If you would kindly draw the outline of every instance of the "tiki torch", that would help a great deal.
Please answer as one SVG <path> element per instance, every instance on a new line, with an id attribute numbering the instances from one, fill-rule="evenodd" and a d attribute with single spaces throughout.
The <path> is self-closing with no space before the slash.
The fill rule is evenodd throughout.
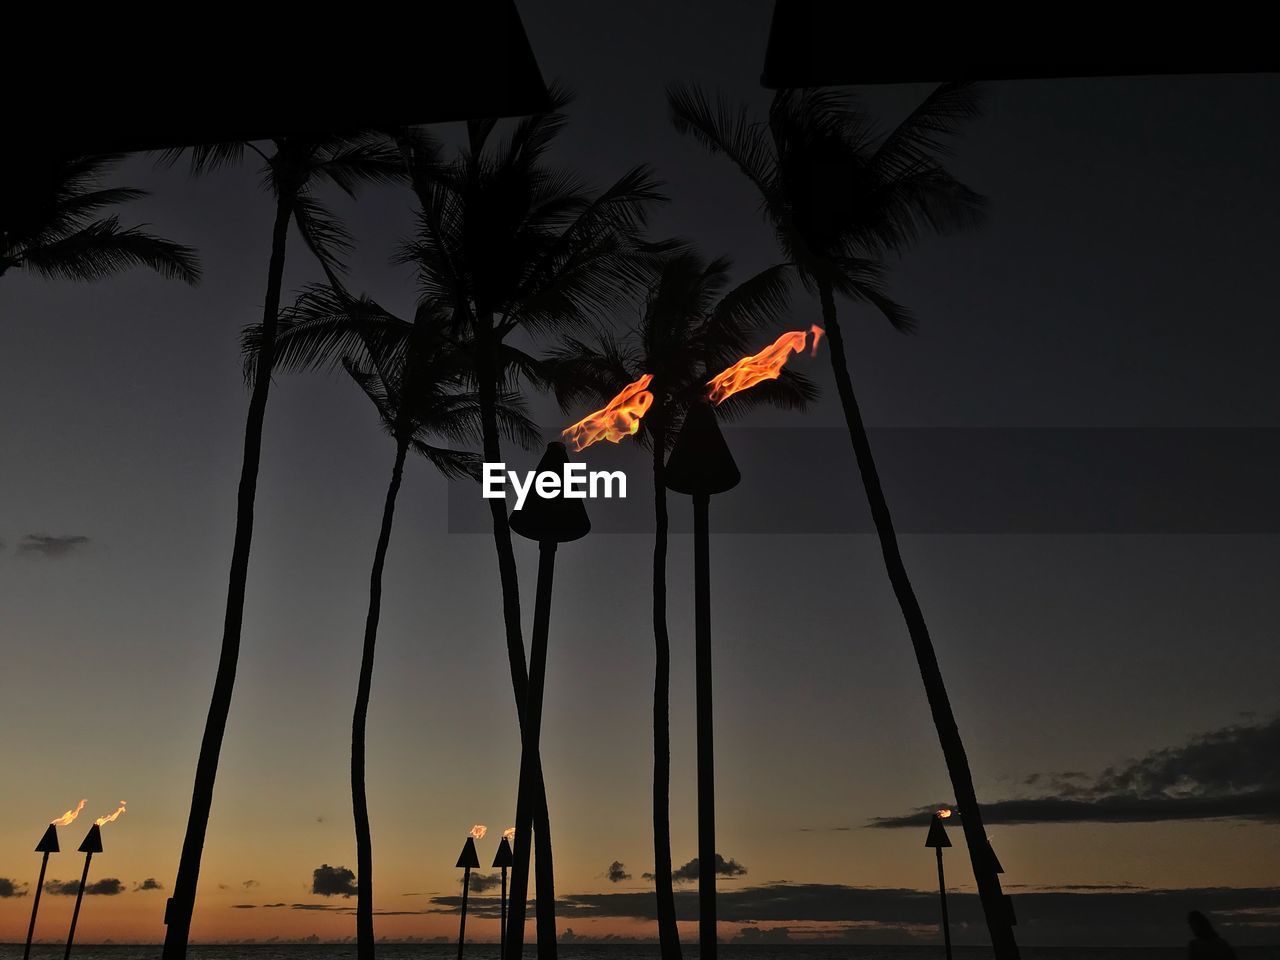
<path id="1" fill-rule="evenodd" d="M 501 868 L 500 917 L 500 960 L 505 960 L 505 933 L 507 917 L 507 890 L 508 870 L 514 860 L 509 840 L 514 836 L 515 827 L 505 829 L 491 866 Z"/>
<path id="2" fill-rule="evenodd" d="M 70 825 L 78 816 L 86 804 L 87 799 L 81 799 L 75 808 L 67 810 L 62 816 L 51 821 L 36 847 L 35 852 L 43 853 L 37 885 L 35 889 L 29 927 L 24 949 L 23 960 L 28 960 L 30 953 L 50 853 L 59 853 L 60 849 L 56 827 Z"/>
<path id="3" fill-rule="evenodd" d="M 944 821 L 952 815 L 951 809 L 942 808 L 931 819 L 929 830 L 925 845 L 928 848 L 934 848 L 936 854 L 941 906 L 941 922 L 944 940 L 946 960 L 951 960 L 952 955 L 942 849 L 952 845 L 945 830 Z"/>
<path id="4" fill-rule="evenodd" d="M 518 958 L 522 956 L 531 849 L 533 809 L 532 804 L 539 764 L 540 728 L 542 711 L 555 559 L 558 544 L 581 539 L 591 530 L 583 499 L 563 497 L 557 488 L 548 495 L 543 494 L 540 481 L 536 494 L 510 516 L 511 531 L 539 543 L 539 562 L 526 701 L 522 714 L 522 745 L 516 815 L 510 897 L 506 933 L 506 956 Z M 563 476 L 568 457 L 563 442 L 550 442 L 537 468 L 539 478 L 548 474 Z"/>
<path id="5" fill-rule="evenodd" d="M 86 854 L 84 865 L 71 920 L 63 960 L 69 960 L 72 950 L 75 934 L 93 853 L 102 853 L 101 827 L 116 820 L 125 810 L 125 801 L 121 801 L 119 808 L 111 814 L 98 818 L 91 827 L 77 851 Z"/>
<path id="6" fill-rule="evenodd" d="M 463 887 L 458 944 L 458 959 L 462 960 L 465 940 L 465 930 L 471 869 L 479 867 L 478 855 L 475 845 L 475 841 L 484 837 L 487 831 L 485 825 L 475 825 L 471 829 L 455 866 L 464 870 Z"/>
<path id="7" fill-rule="evenodd" d="M 700 960 L 715 960 L 717 949 L 715 814 L 714 787 L 711 632 L 709 566 L 709 500 L 712 495 L 728 491 L 740 482 L 740 474 L 708 403 L 699 402 L 692 404 L 666 464 L 666 484 L 669 489 L 692 496 L 694 521 L 696 742 L 697 760 Z"/>

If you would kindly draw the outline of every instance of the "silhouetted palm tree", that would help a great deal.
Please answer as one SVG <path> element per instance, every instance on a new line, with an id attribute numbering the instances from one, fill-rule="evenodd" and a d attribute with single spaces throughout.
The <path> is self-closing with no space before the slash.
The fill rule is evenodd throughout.
<path id="1" fill-rule="evenodd" d="M 357 956 L 363 960 L 374 958 L 372 842 L 365 779 L 366 729 L 382 593 L 382 576 L 406 458 L 410 450 L 428 459 L 446 478 L 479 477 L 479 455 L 436 445 L 436 438 L 455 443 L 479 442 L 479 405 L 477 395 L 463 387 L 470 360 L 450 338 L 449 313 L 441 303 L 428 300 L 419 304 L 411 321 L 401 320 L 367 297 L 353 297 L 338 287 L 312 287 L 280 321 L 276 344 L 276 369 L 289 371 L 340 364 L 376 407 L 383 427 L 395 442 L 395 455 L 374 556 L 358 686 L 352 724 L 351 785 L 357 852 Z M 537 430 L 525 416 L 518 398 L 499 397 L 498 424 L 505 435 L 527 446 L 537 441 Z M 245 346 L 251 376 L 261 343 L 261 325 L 246 331 Z"/>
<path id="2" fill-rule="evenodd" d="M 653 816 L 655 871 L 660 942 L 664 960 L 678 960 L 681 954 L 672 882 L 669 800 L 670 776 L 669 690 L 670 686 L 670 651 L 666 615 L 666 566 L 668 525 L 665 459 L 689 404 L 706 397 L 708 378 L 759 347 L 759 337 L 784 318 L 788 305 L 788 266 L 774 266 L 729 289 L 731 263 L 724 258 L 708 261 L 689 249 L 664 258 L 648 290 L 639 322 L 621 337 L 605 334 L 592 341 L 568 339 L 548 357 L 546 372 L 564 409 L 607 403 L 625 385 L 651 373 L 649 388 L 655 398 L 641 421 L 636 440 L 651 451 L 654 487 L 655 537 L 653 560 L 653 625 L 655 645 Z M 725 401 L 720 413 L 730 417 L 751 406 L 764 404 L 801 408 L 816 396 L 816 388 L 804 377 L 786 369 L 778 380 L 766 381 Z"/>
<path id="3" fill-rule="evenodd" d="M 197 174 L 239 161 L 248 149 L 264 159 L 264 180 L 276 200 L 259 347 L 248 410 L 227 601 L 219 663 L 197 764 L 192 803 L 173 894 L 168 911 L 163 960 L 181 960 L 185 957 L 203 849 L 223 737 L 231 701 L 237 667 L 254 516 L 254 505 L 264 422 L 275 355 L 279 306 L 290 222 L 296 223 L 302 238 L 331 280 L 342 267 L 338 258 L 349 242 L 341 224 L 326 210 L 314 192 L 317 186 L 330 183 L 352 196 L 362 183 L 399 179 L 404 170 L 397 150 L 378 136 L 361 134 L 320 139 L 287 138 L 271 141 L 273 151 L 269 156 L 253 144 L 233 143 L 202 146 L 191 151 L 191 169 Z M 180 151 L 166 155 L 171 163 Z"/>
<path id="4" fill-rule="evenodd" d="M 649 208 L 661 198 L 647 168 L 636 167 L 603 192 L 592 192 L 571 172 L 553 166 L 544 155 L 567 120 L 559 111 L 569 100 L 562 91 L 553 91 L 554 112 L 521 119 L 499 143 L 491 143 L 498 121 L 470 121 L 467 144 L 451 159 L 443 159 L 439 147 L 420 136 L 401 140 L 421 207 L 417 236 L 404 248 L 402 260 L 416 265 L 424 292 L 450 305 L 475 350 L 473 374 L 481 406 L 484 461 L 501 462 L 502 452 L 495 414 L 497 396 L 520 377 L 537 377 L 537 363 L 507 341 L 516 329 L 536 335 L 559 331 L 604 312 L 627 296 L 630 286 L 641 278 L 637 263 L 643 258 L 638 238 Z M 521 632 L 518 577 L 504 502 L 489 500 L 503 599 L 503 614 L 511 674 L 522 731 L 528 672 Z M 538 953 L 541 960 L 555 960 L 555 910 L 550 829 L 540 763 L 535 763 L 532 784 L 521 784 L 517 805 L 533 804 L 536 857 Z M 521 956 L 528 878 L 528 838 L 516 837 L 506 949 L 509 957 Z"/>
<path id="5" fill-rule="evenodd" d="M 117 216 L 102 216 L 108 209 L 148 196 L 142 189 L 103 186 L 105 174 L 123 155 L 101 154 L 74 158 L 47 158 L 24 165 L 23 175 L 0 183 L 0 276 L 15 268 L 41 277 L 87 281 L 99 280 L 135 266 L 147 267 L 168 278 L 176 278 L 193 285 L 201 279 L 197 255 L 192 248 L 166 240 L 138 227 L 122 228 Z"/>
<path id="6" fill-rule="evenodd" d="M 940 86 L 895 128 L 883 135 L 841 95 L 827 90 L 779 91 L 764 122 L 754 121 L 746 109 L 711 102 L 698 88 L 675 86 L 667 93 L 676 128 L 733 162 L 755 187 L 784 256 L 795 265 L 805 285 L 820 298 L 835 380 L 889 576 L 911 638 L 954 790 L 990 934 L 999 960 L 1018 956 L 998 876 L 985 866 L 987 843 L 967 758 L 920 605 L 908 577 L 850 377 L 835 301 L 836 295 L 871 305 L 900 330 L 911 329 L 911 315 L 885 293 L 885 257 L 906 251 L 922 233 L 967 228 L 979 221 L 982 199 L 943 168 L 948 138 L 978 113 L 978 99 L 971 85 L 951 83 Z"/>

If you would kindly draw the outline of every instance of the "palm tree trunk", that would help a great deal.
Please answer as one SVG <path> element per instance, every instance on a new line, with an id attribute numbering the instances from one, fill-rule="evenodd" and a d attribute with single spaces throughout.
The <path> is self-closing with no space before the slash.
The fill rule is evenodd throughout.
<path id="1" fill-rule="evenodd" d="M 222 742 L 230 708 L 237 669 L 254 518 L 254 508 L 263 429 L 272 371 L 288 229 L 295 196 L 284 189 L 278 194 L 263 314 L 261 346 L 247 416 L 242 466 L 238 490 L 236 524 L 220 657 L 196 769 L 191 807 L 172 898 L 166 912 L 167 928 L 162 960 L 185 960 L 198 883 L 202 852 L 209 820 Z"/>
<path id="2" fill-rule="evenodd" d="M 668 530 L 668 518 L 664 463 L 666 440 L 665 411 L 658 400 L 653 415 L 653 466 L 655 521 L 655 538 L 653 560 L 653 624 L 655 643 L 655 676 L 653 718 L 654 751 L 653 792 L 654 871 L 657 902 L 657 916 L 662 960 L 682 960 L 673 889 L 670 829 L 670 722 L 669 713 L 670 691 L 670 648 L 666 617 L 666 569 Z"/>
<path id="3" fill-rule="evenodd" d="M 520 803 L 533 803 L 536 894 L 536 931 L 539 960 L 556 960 L 556 944 L 554 874 L 550 824 L 540 757 L 534 755 L 530 781 L 517 783 L 517 810 L 523 809 Z M 528 696 L 529 682 L 521 624 L 518 573 L 504 500 L 490 499 L 489 503 L 503 602 L 503 611 L 510 670 L 522 743 L 525 735 L 524 707 Z M 492 344 L 481 342 L 478 346 L 477 365 L 483 453 L 486 462 L 502 462 L 497 416 L 497 388 L 498 372 Z M 523 927 L 528 891 L 528 873 L 512 870 L 509 910 L 519 914 L 522 923 L 508 926 L 516 931 L 514 943 L 508 942 L 506 955 L 519 958 L 523 948 Z M 532 797 L 520 797 L 521 790 L 534 792 Z"/>
<path id="4" fill-rule="evenodd" d="M 850 379 L 832 288 L 829 283 L 819 282 L 820 294 L 834 376 L 889 578 L 907 626 L 952 784 L 996 960 L 1018 960 L 1019 954 L 999 880 L 989 864 L 987 840 L 967 758 L 925 620 L 902 559 L 889 507 L 884 495 L 865 428 Z"/>
<path id="5" fill-rule="evenodd" d="M 366 792 L 366 731 L 381 601 L 383 571 L 391 534 L 397 497 L 401 485 L 408 446 L 406 441 L 398 440 L 394 465 L 386 496 L 370 579 L 370 592 L 356 700 L 353 714 L 351 756 L 351 787 L 357 850 L 357 896 L 356 919 L 358 960 L 375 960 L 375 943 L 373 919 L 372 844 Z"/>

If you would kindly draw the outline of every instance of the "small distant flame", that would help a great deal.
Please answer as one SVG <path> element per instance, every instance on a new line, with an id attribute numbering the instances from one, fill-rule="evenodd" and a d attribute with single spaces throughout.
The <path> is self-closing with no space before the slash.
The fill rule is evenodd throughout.
<path id="1" fill-rule="evenodd" d="M 628 385 L 604 407 L 562 431 L 562 436 L 579 452 L 601 440 L 607 440 L 616 443 L 638 431 L 641 419 L 652 404 L 654 397 L 647 389 L 653 379 L 653 374 L 646 374 L 638 380 Z"/>
<path id="2" fill-rule="evenodd" d="M 951 817 L 953 813 L 953 811 L 947 808 L 942 808 L 937 811 L 937 817 L 940 819 L 947 819 Z"/>
<path id="3" fill-rule="evenodd" d="M 472 827 L 469 834 L 470 837 L 476 840 L 483 839 L 487 832 L 487 826 L 477 824 Z"/>
<path id="4" fill-rule="evenodd" d="M 807 338 L 812 332 L 812 355 L 816 354 L 818 343 L 825 331 L 814 324 L 809 331 L 791 331 L 783 334 L 768 347 L 754 355 L 743 358 L 708 382 L 708 398 L 717 405 L 736 393 L 750 388 L 765 380 L 777 379 L 791 354 L 804 352 Z"/>
<path id="5" fill-rule="evenodd" d="M 108 815 L 98 818 L 95 822 L 99 827 L 113 822 L 118 819 L 120 815 L 124 813 L 126 808 L 126 801 L 122 800 L 118 809 Z"/>
<path id="6" fill-rule="evenodd" d="M 81 799 L 76 807 L 68 810 L 61 816 L 51 821 L 51 825 L 58 826 L 67 826 L 74 822 L 87 803 L 87 799 Z"/>
<path id="7" fill-rule="evenodd" d="M 513 841 L 516 833 L 516 829 L 514 826 L 505 829 L 502 834 L 503 838 L 509 841 Z"/>

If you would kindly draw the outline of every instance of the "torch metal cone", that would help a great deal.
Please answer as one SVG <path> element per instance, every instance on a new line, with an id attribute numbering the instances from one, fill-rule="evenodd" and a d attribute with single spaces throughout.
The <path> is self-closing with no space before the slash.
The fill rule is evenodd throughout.
<path id="1" fill-rule="evenodd" d="M 691 405 L 664 469 L 667 488 L 692 496 L 694 517 L 696 743 L 697 747 L 699 926 L 700 960 L 715 960 L 718 948 L 716 894 L 716 867 L 711 625 L 709 542 L 709 502 L 712 495 L 730 490 L 740 482 L 740 474 L 709 403 L 702 402 Z"/>
<path id="2" fill-rule="evenodd" d="M 474 839 L 468 836 L 456 864 L 456 868 L 478 868 L 480 865 Z"/>
<path id="3" fill-rule="evenodd" d="M 583 500 L 559 495 L 544 498 L 534 490 L 522 509 L 511 512 L 509 523 L 512 531 L 539 544 L 539 563 L 526 699 L 521 714 L 522 747 L 515 822 L 516 833 L 512 862 L 509 908 L 504 930 L 504 957 L 522 957 L 532 839 L 533 801 L 539 767 L 540 733 L 556 550 L 559 544 L 583 538 L 592 529 Z M 563 443 L 553 442 L 549 444 L 536 470 L 560 474 L 569 459 Z M 538 915 L 539 928 L 554 929 L 554 915 Z M 555 950 L 553 935 L 547 948 Z"/>
<path id="4" fill-rule="evenodd" d="M 719 427 L 713 408 L 708 402 L 699 402 L 691 405 L 665 466 L 665 479 L 668 489 L 688 495 L 704 494 L 709 495 L 725 492 L 737 486 L 742 477 Z"/>
<path id="5" fill-rule="evenodd" d="M 60 852 L 57 830 L 56 826 L 50 824 L 38 843 L 35 848 L 35 852 L 44 853 L 56 853 Z"/>
<path id="6" fill-rule="evenodd" d="M 563 543 L 583 538 L 590 530 L 590 522 L 582 499 L 560 496 L 544 497 L 532 490 L 522 509 L 511 512 L 509 523 L 512 531 L 528 539 L 543 543 L 548 542 Z M 537 473 L 550 472 L 559 475 L 569 460 L 564 443 L 550 442 L 537 466 Z"/>
<path id="7" fill-rule="evenodd" d="M 944 848 L 953 846 L 944 827 L 943 820 L 935 815 L 931 819 L 928 835 L 924 845 L 928 848 Z"/>
<path id="8" fill-rule="evenodd" d="M 508 839 L 504 836 L 500 843 L 491 866 L 496 867 L 506 868 L 511 866 L 513 862 L 512 850 Z"/>
<path id="9" fill-rule="evenodd" d="M 24 947 L 23 960 L 29 960 L 36 922 L 50 854 L 60 852 L 56 826 L 50 824 L 35 847 L 35 851 L 42 854 L 41 864 L 38 879 L 33 898 L 33 905 L 29 923 L 29 927 Z"/>

